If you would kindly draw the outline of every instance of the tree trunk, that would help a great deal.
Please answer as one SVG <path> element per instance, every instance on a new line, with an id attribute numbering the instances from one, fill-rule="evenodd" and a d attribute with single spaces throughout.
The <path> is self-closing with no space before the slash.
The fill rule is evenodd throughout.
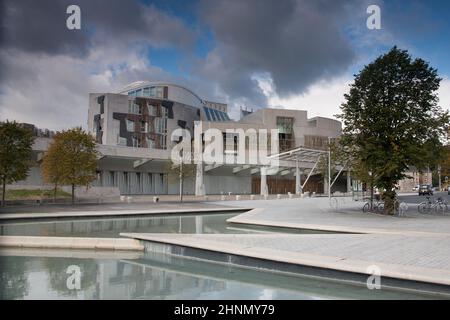
<path id="1" fill-rule="evenodd" d="M 56 203 L 57 189 L 57 183 L 55 183 L 54 188 L 53 202 Z"/>
<path id="2" fill-rule="evenodd" d="M 2 206 L 5 206 L 6 204 L 5 200 L 6 196 L 6 178 L 3 178 L 2 181 Z"/>
<path id="3" fill-rule="evenodd" d="M 76 185 L 72 184 L 72 190 L 71 194 L 72 204 L 73 206 L 75 202 L 75 186 Z"/>
<path id="4" fill-rule="evenodd" d="M 384 192 L 383 196 L 385 205 L 384 208 L 386 214 L 390 214 L 390 215 L 394 214 L 395 204 L 395 191 L 390 190 L 385 192 Z"/>
<path id="5" fill-rule="evenodd" d="M 373 210 L 374 192 L 373 183 L 374 178 L 373 180 L 373 175 L 371 175 L 370 184 L 370 210 Z"/>
<path id="6" fill-rule="evenodd" d="M 180 187 L 179 185 L 180 191 L 180 202 L 183 202 L 183 165 L 181 161 L 180 168 L 179 176 L 180 182 Z"/>

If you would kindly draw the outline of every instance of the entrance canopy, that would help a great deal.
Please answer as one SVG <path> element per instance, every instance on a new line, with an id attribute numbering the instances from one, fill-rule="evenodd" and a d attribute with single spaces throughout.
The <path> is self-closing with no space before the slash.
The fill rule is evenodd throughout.
<path id="1" fill-rule="evenodd" d="M 325 155 L 329 152 L 323 150 L 303 148 L 302 146 L 298 148 L 287 151 L 267 157 L 271 159 L 276 159 L 288 161 L 296 161 L 303 162 L 316 163 L 320 157 L 320 156 Z"/>

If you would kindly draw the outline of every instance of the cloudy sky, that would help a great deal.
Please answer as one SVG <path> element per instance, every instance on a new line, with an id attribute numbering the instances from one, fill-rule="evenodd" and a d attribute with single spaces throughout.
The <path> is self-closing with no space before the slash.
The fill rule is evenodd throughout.
<path id="1" fill-rule="evenodd" d="M 8 119 L 32 123 L 44 128 L 59 129 L 77 125 L 87 126 L 88 93 L 93 92 L 113 92 L 130 82 L 138 80 L 167 80 L 188 86 L 204 98 L 229 103 L 231 116 L 238 117 L 239 105 L 251 108 L 276 107 L 308 110 L 310 116 L 332 116 L 339 113 L 339 106 L 353 76 L 366 64 L 395 45 L 408 50 L 414 56 L 423 58 L 438 69 L 443 80 L 440 92 L 441 106 L 450 108 L 450 28 L 450 1 L 444 0 L 282 0 L 178 0 L 0 0 L 0 120 Z M 76 3 L 81 9 L 81 30 L 67 30 L 66 25 L 66 7 Z M 367 7 L 373 3 L 381 7 L 381 30 L 370 30 L 366 27 Z"/>

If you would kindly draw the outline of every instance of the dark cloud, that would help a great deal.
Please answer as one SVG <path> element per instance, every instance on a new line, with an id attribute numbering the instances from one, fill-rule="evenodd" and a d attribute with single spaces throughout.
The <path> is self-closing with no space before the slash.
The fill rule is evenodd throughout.
<path id="1" fill-rule="evenodd" d="M 180 18 L 137 0 L 0 0 L 0 117 L 34 122 L 47 126 L 79 125 L 86 115 L 88 92 L 113 91 L 129 82 L 140 80 L 169 80 L 186 85 L 207 99 L 224 100 L 231 105 L 247 105 L 253 107 L 267 106 L 267 98 L 260 88 L 257 79 L 262 76 L 271 80 L 280 96 L 303 93 L 312 84 L 322 79 L 336 77 L 348 67 L 354 57 L 349 43 L 341 33 L 350 14 L 356 11 L 365 13 L 365 8 L 356 8 L 353 0 L 344 2 L 317 0 L 253 0 L 210 0 L 199 3 L 198 20 L 200 25 L 188 26 Z M 182 79 L 152 65 L 151 56 L 149 61 L 148 47 L 174 47 L 178 50 L 184 50 L 180 62 L 190 76 Z M 72 4 L 80 5 L 82 17 L 82 31 L 74 31 L 66 29 L 66 7 Z M 204 34 L 205 29 L 214 33 L 212 48 L 205 58 L 194 58 L 199 34 Z"/>
<path id="2" fill-rule="evenodd" d="M 238 97 L 246 97 L 257 102 L 264 101 L 264 96 L 255 83 L 254 76 L 259 73 L 268 73 L 271 77 L 277 93 L 281 96 L 305 92 L 309 86 L 320 79 L 336 77 L 348 68 L 355 56 L 347 39 L 341 32 L 353 11 L 358 10 L 365 12 L 363 7 L 355 1 L 286 0 L 282 1 L 223 0 L 212 1 L 206 0 L 201 3 L 200 12 L 207 24 L 212 28 L 217 46 L 201 68 L 207 77 L 216 79 L 228 94 Z"/>
<path id="3" fill-rule="evenodd" d="M 192 32 L 177 19 L 157 10 L 152 6 L 147 6 L 136 0 L 125 1 L 121 0 L 21 0 L 0 0 L 3 8 L 1 15 L 1 47 L 18 49 L 23 51 L 50 54 L 65 54 L 75 56 L 83 56 L 87 54 L 92 45 L 108 41 L 129 43 L 135 41 L 142 41 L 154 46 L 167 46 L 174 45 L 181 47 L 192 44 L 193 38 Z M 82 26 L 81 30 L 67 30 L 66 25 L 66 20 L 68 16 L 66 12 L 67 7 L 73 4 L 80 6 Z"/>

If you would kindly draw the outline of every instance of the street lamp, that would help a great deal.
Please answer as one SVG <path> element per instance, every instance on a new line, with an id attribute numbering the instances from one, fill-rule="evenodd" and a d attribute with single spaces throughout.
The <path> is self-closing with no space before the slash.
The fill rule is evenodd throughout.
<path id="1" fill-rule="evenodd" d="M 328 137 L 328 195 L 330 201 L 331 199 L 331 141 L 332 137 Z"/>

